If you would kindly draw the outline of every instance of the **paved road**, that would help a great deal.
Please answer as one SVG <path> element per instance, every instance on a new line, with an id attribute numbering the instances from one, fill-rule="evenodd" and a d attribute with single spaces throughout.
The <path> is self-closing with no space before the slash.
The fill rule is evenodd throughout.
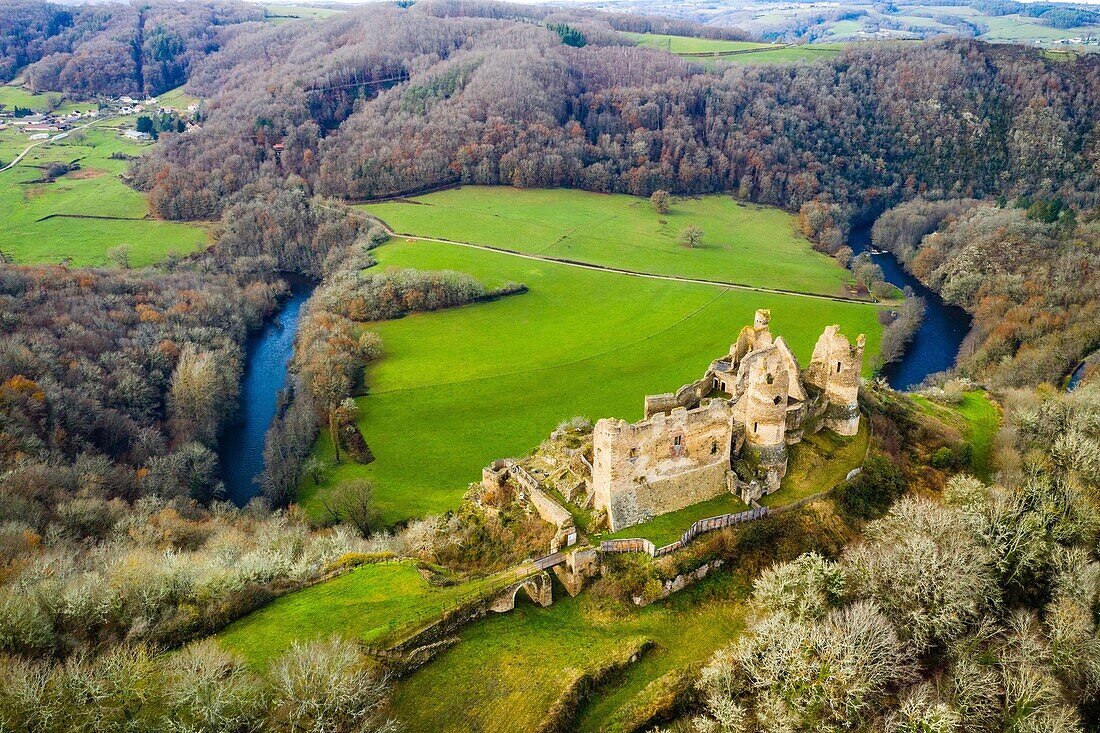
<path id="1" fill-rule="evenodd" d="M 21 152 L 8 164 L 0 169 L 0 173 L 4 172 L 19 164 L 22 159 L 35 147 L 68 137 L 72 133 L 86 128 L 110 118 L 103 117 L 92 121 L 85 124 L 42 140 L 37 141 L 29 145 Z"/>

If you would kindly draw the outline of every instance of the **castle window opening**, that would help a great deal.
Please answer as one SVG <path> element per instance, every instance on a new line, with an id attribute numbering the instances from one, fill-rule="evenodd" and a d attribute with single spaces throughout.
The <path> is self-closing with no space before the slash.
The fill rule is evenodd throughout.
<path id="1" fill-rule="evenodd" d="M 683 446 L 682 445 L 682 435 L 678 435 L 674 437 L 674 446 L 679 447 Z"/>
<path id="2" fill-rule="evenodd" d="M 712 455 L 716 454 L 718 450 L 718 446 L 717 441 L 712 441 L 710 452 Z"/>
<path id="3" fill-rule="evenodd" d="M 773 400 L 773 404 L 778 405 L 780 404 L 781 398 L 778 394 L 777 396 L 775 396 Z"/>
<path id="4" fill-rule="evenodd" d="M 766 381 L 768 385 L 773 384 L 774 380 L 774 376 L 770 373 L 766 375 Z"/>
<path id="5" fill-rule="evenodd" d="M 759 423 L 755 422 L 753 424 L 753 431 L 754 433 L 758 432 L 758 424 Z"/>
<path id="6" fill-rule="evenodd" d="M 840 373 L 841 371 L 841 363 L 839 360 L 837 363 L 837 373 Z"/>

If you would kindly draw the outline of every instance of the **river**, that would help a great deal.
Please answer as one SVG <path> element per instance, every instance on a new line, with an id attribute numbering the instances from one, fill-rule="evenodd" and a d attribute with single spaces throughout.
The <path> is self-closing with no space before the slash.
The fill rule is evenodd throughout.
<path id="1" fill-rule="evenodd" d="M 289 297 L 282 302 L 276 315 L 268 320 L 262 330 L 250 337 L 246 350 L 246 361 L 239 400 L 238 418 L 223 431 L 219 449 L 222 476 L 229 499 L 241 507 L 260 493 L 255 480 L 263 470 L 263 452 L 266 433 L 276 413 L 279 392 L 286 386 L 288 367 L 293 351 L 293 344 L 298 325 L 301 308 L 313 291 L 314 283 L 299 277 L 283 275 L 292 288 Z"/>
<path id="2" fill-rule="evenodd" d="M 886 252 L 872 254 L 873 261 L 882 269 L 886 281 L 900 288 L 908 287 L 925 300 L 926 306 L 924 318 L 914 338 L 900 361 L 892 363 L 883 368 L 883 375 L 891 387 L 900 390 L 908 389 L 921 383 L 929 375 L 953 367 L 962 343 L 971 327 L 971 318 L 962 308 L 944 303 L 940 296 L 907 272 L 895 256 Z M 871 223 L 853 229 L 849 240 L 854 256 L 871 249 Z"/>
<path id="3" fill-rule="evenodd" d="M 263 470 L 263 451 L 266 433 L 276 413 L 279 392 L 285 387 L 301 308 L 313 291 L 314 284 L 299 277 L 289 276 L 291 294 L 281 305 L 279 312 L 248 342 L 245 369 L 239 401 L 239 418 L 224 431 L 220 444 L 221 471 L 229 499 L 241 507 L 260 492 L 255 480 Z M 939 296 L 907 273 L 893 255 L 885 252 L 871 255 L 883 271 L 887 281 L 899 287 L 909 287 L 926 300 L 926 313 L 920 328 L 901 360 L 884 368 L 883 373 L 890 385 L 900 391 L 921 383 L 928 375 L 952 367 L 962 342 L 970 328 L 970 318 L 962 309 L 945 304 Z M 870 224 L 853 230 L 849 243 L 856 255 L 870 248 Z"/>

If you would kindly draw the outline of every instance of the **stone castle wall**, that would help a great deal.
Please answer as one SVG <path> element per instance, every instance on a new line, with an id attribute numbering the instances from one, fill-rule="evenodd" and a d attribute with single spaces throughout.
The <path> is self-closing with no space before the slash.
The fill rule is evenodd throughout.
<path id="1" fill-rule="evenodd" d="M 829 428 L 844 436 L 856 435 L 859 426 L 858 393 L 865 340 L 861 334 L 854 346 L 833 326 L 827 327 L 817 342 L 809 368 L 803 371 L 785 341 L 770 334 L 770 312 L 759 310 L 752 325 L 742 329 L 727 355 L 711 363 L 703 378 L 680 388 L 677 392 L 645 397 L 645 420 L 632 424 L 619 420 L 600 420 L 594 429 L 592 481 L 593 505 L 605 511 L 613 532 L 730 491 L 732 459 L 743 458 L 766 494 L 778 489 L 787 470 L 787 446 L 800 442 L 805 429 Z M 726 394 L 706 399 L 717 389 Z"/>
<path id="2" fill-rule="evenodd" d="M 619 420 L 603 419 L 595 425 L 593 440 L 594 449 L 593 478 L 596 506 L 606 509 L 612 531 L 715 497 L 726 490 L 726 474 L 730 467 L 732 409 L 726 401 L 714 400 L 694 410 L 677 408 L 667 415 L 660 413 L 647 420 L 632 424 Z"/>

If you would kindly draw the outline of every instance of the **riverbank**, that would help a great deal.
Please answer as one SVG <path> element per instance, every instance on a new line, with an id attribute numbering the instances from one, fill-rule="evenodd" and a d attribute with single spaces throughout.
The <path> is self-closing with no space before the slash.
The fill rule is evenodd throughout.
<path id="1" fill-rule="evenodd" d="M 887 282 L 901 289 L 908 288 L 925 302 L 924 318 L 901 358 L 884 366 L 882 374 L 892 388 L 900 390 L 908 390 L 920 384 L 930 375 L 951 369 L 954 365 L 963 342 L 971 329 L 971 318 L 963 309 L 945 303 L 938 293 L 928 288 L 907 271 L 893 254 L 877 250 L 871 246 L 871 230 L 873 221 L 852 229 L 848 243 L 855 256 L 868 251 L 875 264 L 880 267 Z"/>
<path id="2" fill-rule="evenodd" d="M 243 506 L 261 492 L 255 480 L 263 470 L 265 437 L 278 409 L 279 393 L 285 388 L 302 306 L 312 294 L 317 283 L 300 276 L 283 274 L 290 287 L 290 293 L 275 315 L 268 320 L 263 329 L 250 338 L 246 348 L 246 362 L 242 380 L 237 419 L 224 430 L 219 446 L 221 471 L 228 498 L 236 505 Z"/>

